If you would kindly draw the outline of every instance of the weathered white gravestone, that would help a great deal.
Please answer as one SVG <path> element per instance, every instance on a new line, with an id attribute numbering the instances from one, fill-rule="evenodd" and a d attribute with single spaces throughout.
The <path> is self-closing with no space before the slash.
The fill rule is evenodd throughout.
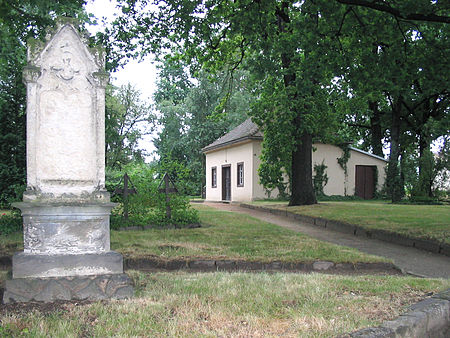
<path id="1" fill-rule="evenodd" d="M 78 31 L 77 25 L 67 19 L 58 23 L 55 32 L 49 35 L 45 44 L 35 41 L 28 46 L 28 64 L 24 70 L 24 80 L 27 86 L 27 189 L 21 202 L 14 205 L 22 211 L 24 226 L 24 251 L 13 256 L 13 278 L 7 281 L 4 296 L 4 302 L 37 301 L 50 301 L 58 299 L 101 299 L 130 297 L 133 291 L 130 280 L 123 272 L 123 257 L 110 249 L 109 215 L 114 204 L 110 202 L 109 195 L 105 189 L 104 157 L 105 143 L 104 127 L 105 89 L 109 76 L 104 70 L 104 55 L 101 49 L 89 49 Z"/>

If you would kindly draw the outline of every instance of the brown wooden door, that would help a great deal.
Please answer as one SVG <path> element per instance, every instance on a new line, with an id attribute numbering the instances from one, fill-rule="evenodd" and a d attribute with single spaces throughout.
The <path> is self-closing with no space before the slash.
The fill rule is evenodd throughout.
<path id="1" fill-rule="evenodd" d="M 231 201 L 231 167 L 229 166 L 223 166 L 222 169 L 222 200 L 227 201 Z"/>
<path id="2" fill-rule="evenodd" d="M 360 197 L 364 199 L 372 199 L 374 192 L 374 179 L 375 171 L 373 166 L 368 166 L 358 165 L 356 166 L 355 191 L 355 195 Z"/>

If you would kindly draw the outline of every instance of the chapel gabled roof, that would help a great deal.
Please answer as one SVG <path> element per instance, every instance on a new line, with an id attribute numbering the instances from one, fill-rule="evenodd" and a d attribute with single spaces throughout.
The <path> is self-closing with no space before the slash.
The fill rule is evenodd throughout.
<path id="1" fill-rule="evenodd" d="M 259 130 L 257 125 L 251 121 L 251 118 L 249 118 L 238 126 L 226 134 L 202 149 L 203 152 L 206 152 L 224 147 L 233 144 L 238 143 L 250 139 L 255 139 L 262 140 L 263 134 Z"/>

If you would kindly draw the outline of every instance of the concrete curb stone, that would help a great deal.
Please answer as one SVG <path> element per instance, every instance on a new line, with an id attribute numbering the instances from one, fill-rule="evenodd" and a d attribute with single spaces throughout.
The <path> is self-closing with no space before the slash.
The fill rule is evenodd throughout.
<path id="1" fill-rule="evenodd" d="M 370 273 L 377 272 L 393 274 L 401 274 L 401 271 L 391 263 L 335 263 L 327 261 L 317 261 L 309 263 L 295 262 L 279 262 L 281 261 L 266 262 L 235 260 L 226 260 L 190 259 L 166 260 L 160 260 L 156 258 L 148 257 L 150 258 L 124 258 L 124 265 L 126 270 L 132 269 L 136 270 L 151 271 L 159 270 L 163 271 L 188 270 L 203 272 L 220 271 L 236 272 L 237 271 L 254 271 L 252 272 L 276 271 L 293 272 L 308 273 L 313 271 L 317 272 L 334 273 L 345 273 L 345 274 L 358 272 L 363 273 Z"/>
<path id="2" fill-rule="evenodd" d="M 152 271 L 157 270 L 166 271 L 183 270 L 206 271 L 279 271 L 302 272 L 320 271 L 334 273 L 372 272 L 374 271 L 398 274 L 402 273 L 394 264 L 381 262 L 371 263 L 336 263 L 325 261 L 317 261 L 309 263 L 301 262 L 282 262 L 278 261 L 268 262 L 257 262 L 238 260 L 181 259 L 165 260 L 154 257 L 132 258 L 134 257 L 124 257 L 123 264 L 124 270 L 133 270 Z M 0 257 L 0 260 L 9 261 L 3 266 L 3 270 L 11 269 L 11 261 L 8 256 Z"/>
<path id="3" fill-rule="evenodd" d="M 370 238 L 397 244 L 399 245 L 413 247 L 430 252 L 450 256 L 450 244 L 445 243 L 441 243 L 435 240 L 405 236 L 405 235 L 380 229 L 367 229 L 361 226 L 339 221 L 325 219 L 321 217 L 315 217 L 297 214 L 286 210 L 278 209 L 262 206 L 256 206 L 244 203 L 239 203 L 239 206 L 250 209 L 262 211 L 284 216 L 293 219 L 335 231 L 343 233 L 352 234 L 356 236 Z"/>
<path id="4" fill-rule="evenodd" d="M 440 249 L 440 253 L 444 255 L 450 256 L 450 244 L 444 243 L 442 243 Z"/>
<path id="5" fill-rule="evenodd" d="M 384 322 L 378 327 L 364 329 L 340 336 L 341 338 L 352 337 L 350 338 L 361 337 L 377 338 L 400 337 L 425 337 L 442 338 L 447 337 L 450 332 L 450 289 L 445 291 L 432 297 L 419 302 L 411 306 L 409 311 L 393 320 Z"/>

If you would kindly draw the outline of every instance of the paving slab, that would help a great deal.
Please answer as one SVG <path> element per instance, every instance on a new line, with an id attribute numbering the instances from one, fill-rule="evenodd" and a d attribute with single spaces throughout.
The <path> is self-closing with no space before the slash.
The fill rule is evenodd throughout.
<path id="1" fill-rule="evenodd" d="M 450 257 L 442 255 L 436 254 L 411 247 L 407 247 L 374 239 L 359 237 L 353 235 L 330 230 L 325 228 L 312 225 L 297 219 L 288 218 L 288 217 L 263 211 L 244 208 L 236 204 L 205 202 L 205 205 L 221 210 L 246 214 L 266 222 L 272 223 L 294 231 L 303 233 L 314 238 L 324 241 L 357 249 L 363 252 L 380 256 L 390 259 L 405 273 L 423 277 L 436 278 L 450 278 Z"/>

